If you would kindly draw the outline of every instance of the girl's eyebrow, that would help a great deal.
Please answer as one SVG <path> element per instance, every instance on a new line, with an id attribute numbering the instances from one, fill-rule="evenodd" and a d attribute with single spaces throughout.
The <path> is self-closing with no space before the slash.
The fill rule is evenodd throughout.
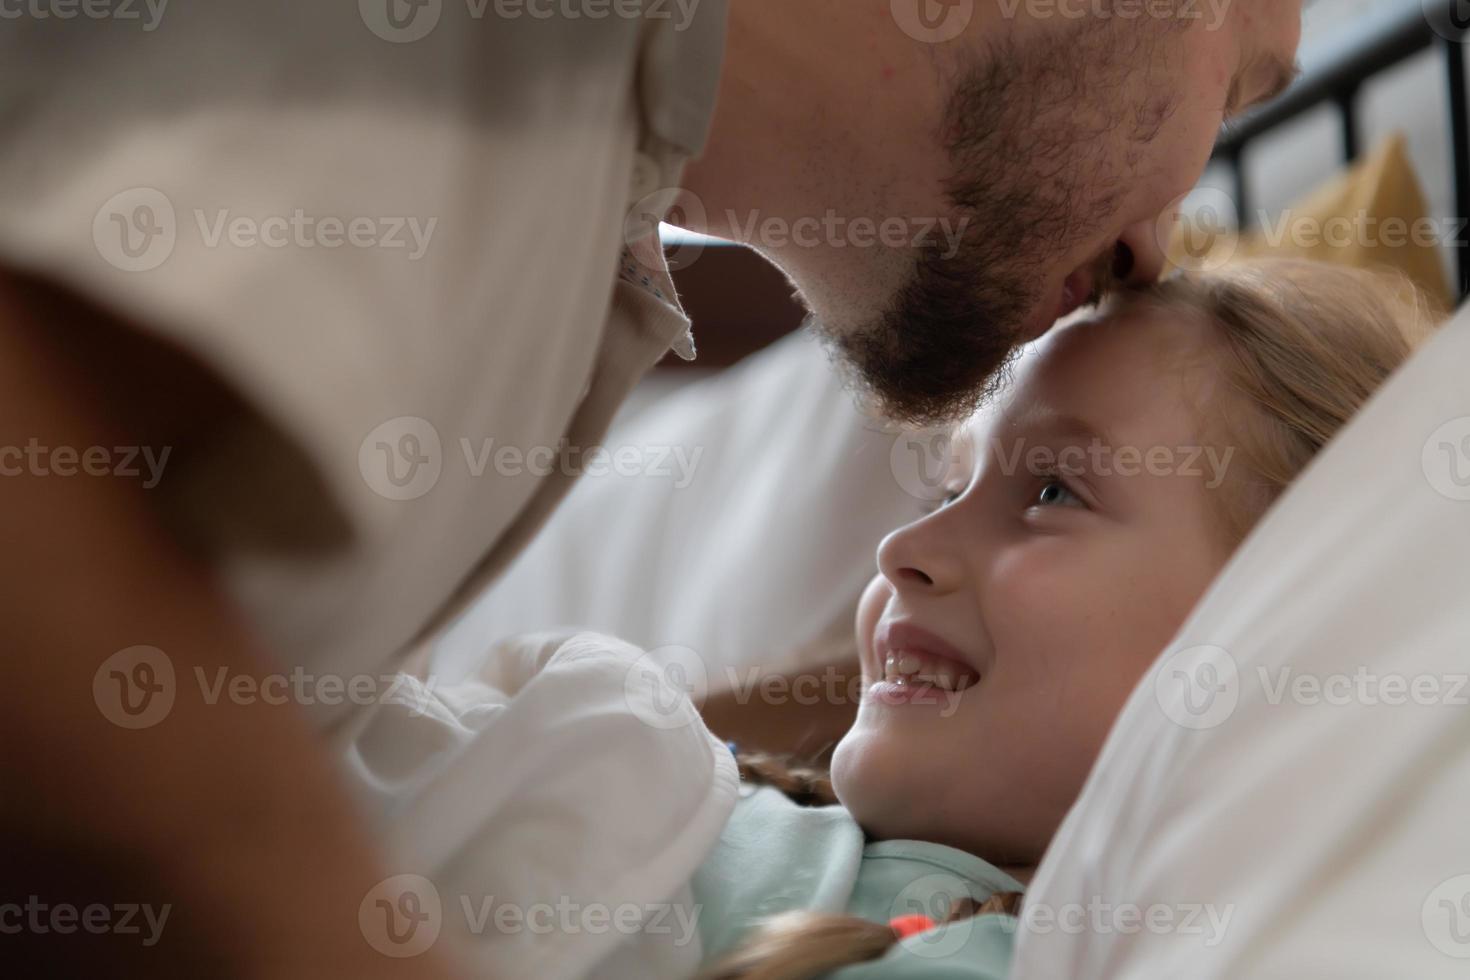
<path id="1" fill-rule="evenodd" d="M 1012 428 L 1088 443 L 1096 441 L 1108 447 L 1116 444 L 1105 427 L 1090 422 L 1077 415 L 1066 412 L 1055 412 L 1045 409 L 1034 409 L 1018 414 L 1006 413 L 1006 420 Z"/>

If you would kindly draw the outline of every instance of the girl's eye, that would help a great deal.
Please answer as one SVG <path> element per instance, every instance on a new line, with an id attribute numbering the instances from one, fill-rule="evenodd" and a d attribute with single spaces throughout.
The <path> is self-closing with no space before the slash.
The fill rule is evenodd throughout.
<path id="1" fill-rule="evenodd" d="M 1060 480 L 1052 478 L 1048 480 L 1042 487 L 1034 499 L 1034 506 L 1046 507 L 1067 506 L 1085 506 L 1084 502 Z"/>
<path id="2" fill-rule="evenodd" d="M 924 508 L 926 514 L 932 514 L 956 502 L 963 494 L 964 490 L 951 490 L 944 495 L 940 500 L 927 503 Z"/>

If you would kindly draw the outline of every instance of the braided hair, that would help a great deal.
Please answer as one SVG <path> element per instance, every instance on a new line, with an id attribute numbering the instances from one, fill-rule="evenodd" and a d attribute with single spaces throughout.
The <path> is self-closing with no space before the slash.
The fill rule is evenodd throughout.
<path id="1" fill-rule="evenodd" d="M 748 941 L 699 975 L 699 980 L 810 980 L 842 967 L 880 958 L 902 938 L 893 923 L 881 923 L 855 916 L 819 913 L 797 910 L 767 918 Z M 798 764 L 791 757 L 755 752 L 740 752 L 732 745 L 742 779 L 753 784 L 773 786 L 800 806 L 821 806 L 837 804 L 828 767 Z M 1022 897 L 1018 892 L 997 893 L 981 903 L 965 895 L 948 908 L 943 924 L 989 914 L 1018 915 Z"/>

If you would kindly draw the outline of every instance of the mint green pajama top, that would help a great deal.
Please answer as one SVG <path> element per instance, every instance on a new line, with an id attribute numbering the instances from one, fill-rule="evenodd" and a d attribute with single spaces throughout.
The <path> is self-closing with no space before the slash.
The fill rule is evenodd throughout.
<path id="1" fill-rule="evenodd" d="M 918 913 L 941 921 L 952 901 L 967 894 L 980 902 L 998 892 L 1022 892 L 1021 883 L 981 858 L 944 845 L 908 840 L 870 842 L 844 807 L 799 807 L 773 787 L 762 787 L 739 800 L 717 844 L 695 874 L 692 884 L 705 967 L 740 946 L 764 917 L 792 910 L 850 914 L 885 924 L 896 917 Z M 832 980 L 1004 980 L 1008 971 L 1017 919 L 1003 915 L 986 915 L 941 925 L 898 942 L 880 958 L 845 967 L 827 975 Z"/>

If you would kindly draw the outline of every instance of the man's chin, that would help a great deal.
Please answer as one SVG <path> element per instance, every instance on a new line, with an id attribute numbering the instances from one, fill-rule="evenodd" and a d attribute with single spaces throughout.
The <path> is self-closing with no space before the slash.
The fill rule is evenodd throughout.
<path id="1" fill-rule="evenodd" d="M 1018 345 L 989 360 L 986 366 L 957 382 L 953 370 L 916 364 L 903 365 L 898 371 L 891 365 L 854 357 L 846 350 L 828 341 L 828 349 L 833 353 L 845 385 L 861 411 L 871 417 L 907 427 L 924 429 L 952 427 L 968 420 L 984 405 L 992 401 L 1008 382 L 1011 367 L 1021 350 Z"/>
<path id="2" fill-rule="evenodd" d="M 1053 322 L 1042 323 L 1041 301 L 1019 287 L 1017 278 L 1007 290 L 961 285 L 954 270 L 942 273 L 923 265 L 909 283 L 898 291 L 887 309 L 872 317 L 828 319 L 816 307 L 806 323 L 821 339 L 862 410 L 872 416 L 907 427 L 934 428 L 953 426 L 968 419 L 1004 387 L 1010 367 L 1030 332 L 1040 336 Z"/>
<path id="3" fill-rule="evenodd" d="M 1058 320 L 1055 310 L 1038 310 L 1018 332 L 1018 346 L 1023 346 L 1040 340 L 1057 324 Z"/>

